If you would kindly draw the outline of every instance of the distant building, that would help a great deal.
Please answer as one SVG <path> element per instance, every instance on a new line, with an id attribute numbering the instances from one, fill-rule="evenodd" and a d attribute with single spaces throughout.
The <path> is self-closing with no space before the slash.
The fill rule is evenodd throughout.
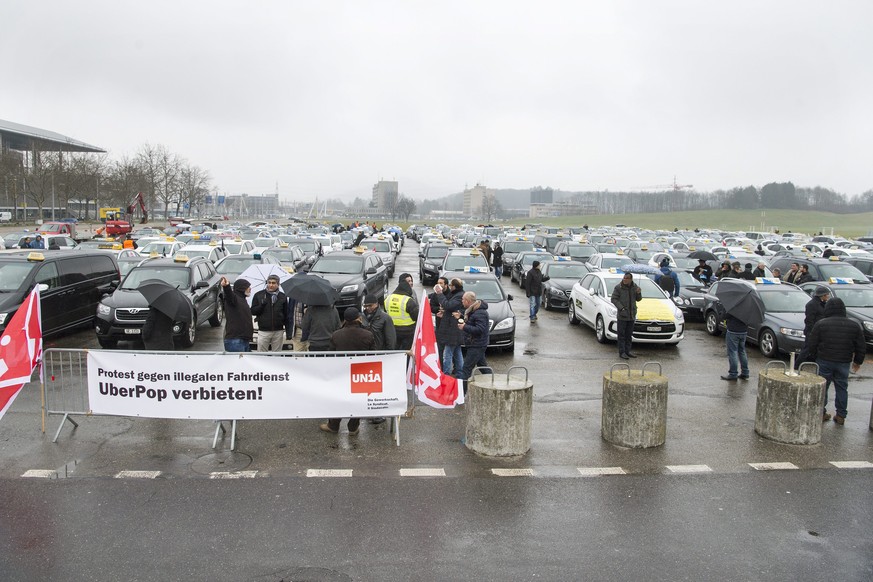
<path id="1" fill-rule="evenodd" d="M 279 196 L 276 192 L 271 194 L 257 195 L 239 194 L 241 195 L 227 195 L 225 198 L 225 208 L 224 213 L 235 216 L 265 217 L 279 214 L 280 210 L 279 205 Z"/>
<path id="2" fill-rule="evenodd" d="M 564 201 L 555 203 L 531 203 L 529 210 L 529 218 L 569 216 L 590 215 L 597 213 L 595 205 L 580 205 Z"/>
<path id="3" fill-rule="evenodd" d="M 549 204 L 553 203 L 554 193 L 553 189 L 537 187 L 530 191 L 530 204 Z"/>
<path id="4" fill-rule="evenodd" d="M 372 199 L 375 209 L 381 212 L 386 212 L 393 208 L 397 201 L 398 197 L 398 181 L 389 181 L 381 180 L 373 186 L 373 194 Z"/>
<path id="5" fill-rule="evenodd" d="M 487 188 L 483 185 L 477 183 L 473 188 L 465 189 L 463 196 L 463 216 L 468 217 L 479 215 L 481 212 L 483 201 L 486 195 L 496 195 L 496 190 Z"/>

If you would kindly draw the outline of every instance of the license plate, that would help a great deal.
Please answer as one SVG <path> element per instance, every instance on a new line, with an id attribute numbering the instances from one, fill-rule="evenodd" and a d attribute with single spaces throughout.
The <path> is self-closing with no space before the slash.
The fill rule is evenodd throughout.
<path id="1" fill-rule="evenodd" d="M 141 329 L 139 328 L 125 328 L 124 333 L 130 335 L 137 335 L 141 334 Z"/>
<path id="2" fill-rule="evenodd" d="M 661 331 L 662 328 L 658 326 L 648 326 L 646 329 L 651 332 L 657 332 Z"/>

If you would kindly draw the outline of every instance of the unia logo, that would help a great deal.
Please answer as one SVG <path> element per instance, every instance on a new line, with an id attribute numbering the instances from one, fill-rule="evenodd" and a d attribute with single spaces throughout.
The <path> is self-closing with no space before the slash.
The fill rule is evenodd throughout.
<path id="1" fill-rule="evenodd" d="M 350 371 L 351 375 L 351 393 L 364 393 L 368 394 L 375 393 L 380 393 L 383 391 L 382 378 L 382 362 L 375 362 L 352 363 Z"/>

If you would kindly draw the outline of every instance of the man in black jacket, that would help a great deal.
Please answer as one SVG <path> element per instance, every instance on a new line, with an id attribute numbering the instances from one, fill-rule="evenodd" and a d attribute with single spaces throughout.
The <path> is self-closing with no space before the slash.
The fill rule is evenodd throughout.
<path id="1" fill-rule="evenodd" d="M 611 301 L 617 310 L 617 340 L 620 358 L 627 359 L 637 357 L 631 351 L 633 332 L 637 311 L 636 303 L 642 300 L 642 293 L 640 287 L 635 284 L 631 273 L 625 273 L 620 283 L 615 286 L 611 295 Z"/>
<path id="2" fill-rule="evenodd" d="M 525 288 L 526 294 L 529 299 L 529 314 L 531 322 L 536 322 L 538 312 L 540 308 L 543 291 L 542 283 L 550 278 L 544 277 L 541 271 L 541 263 L 536 260 L 533 261 L 531 270 L 525 275 Z"/>
<path id="3" fill-rule="evenodd" d="M 845 305 L 840 298 L 832 298 L 825 304 L 824 317 L 814 325 L 808 341 L 810 358 L 814 358 L 819 367 L 819 374 L 826 379 L 823 416 L 823 422 L 831 418 L 826 409 L 830 383 L 834 384 L 836 413 L 832 420 L 839 425 L 843 425 L 847 414 L 848 391 L 847 393 L 849 371 L 856 373 L 865 359 L 866 349 L 863 330 L 858 323 L 847 318 Z"/>
<path id="4" fill-rule="evenodd" d="M 802 363 L 806 361 L 811 361 L 809 357 L 809 338 L 815 324 L 824 317 L 825 306 L 830 297 L 829 290 L 823 286 L 817 287 L 813 297 L 808 301 L 805 307 L 804 332 L 804 344 L 796 360 L 796 369 Z"/>
<path id="5" fill-rule="evenodd" d="M 441 286 L 435 287 L 435 294 L 440 306 L 441 315 L 438 319 L 438 323 L 435 333 L 438 344 L 442 344 L 444 350 L 439 354 L 443 372 L 458 377 L 461 373 L 464 363 L 462 348 L 464 341 L 464 333 L 458 329 L 458 322 L 463 316 L 465 308 L 463 304 L 463 297 L 464 293 L 463 282 L 455 277 L 445 289 Z"/>
<path id="6" fill-rule="evenodd" d="M 229 282 L 224 275 L 219 282 L 224 290 L 225 318 L 224 349 L 228 352 L 249 352 L 253 334 L 253 320 L 247 298 L 251 291 L 251 284 L 245 279 L 237 279 L 232 286 L 232 290 L 228 290 Z"/>
<path id="7" fill-rule="evenodd" d="M 259 352 L 281 352 L 286 332 L 289 338 L 293 326 L 287 297 L 279 288 L 280 281 L 278 275 L 269 275 L 266 282 L 266 288 L 255 293 L 252 301 L 251 312 L 258 324 L 258 331 L 257 344 Z"/>
<path id="8" fill-rule="evenodd" d="M 393 322 L 381 307 L 376 296 L 371 294 L 367 294 L 364 301 L 363 327 L 372 332 L 375 338 L 375 350 L 394 350 L 396 345 L 396 333 Z"/>
<path id="9" fill-rule="evenodd" d="M 332 351 L 371 351 L 375 349 L 376 341 L 372 331 L 362 328 L 362 314 L 356 307 L 348 307 L 344 313 L 344 322 L 342 328 L 332 334 L 330 340 L 330 347 Z M 323 432 L 338 433 L 341 418 L 330 418 L 327 423 L 323 423 L 319 427 Z M 357 434 L 361 418 L 350 418 L 348 422 L 348 430 L 351 435 Z"/>

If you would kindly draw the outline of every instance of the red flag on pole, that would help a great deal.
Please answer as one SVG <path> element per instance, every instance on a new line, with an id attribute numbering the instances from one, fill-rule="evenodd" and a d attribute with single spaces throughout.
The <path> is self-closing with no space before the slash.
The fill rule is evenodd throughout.
<path id="1" fill-rule="evenodd" d="M 22 304 L 8 323 L 0 339 L 0 419 L 4 415 L 24 385 L 30 381 L 33 370 L 41 359 L 42 347 L 41 316 L 38 285 Z"/>
<path id="2" fill-rule="evenodd" d="M 456 378 L 442 373 L 440 359 L 438 352 L 432 315 L 427 295 L 423 291 L 417 322 L 414 349 L 415 372 L 413 378 L 413 383 L 418 399 L 423 403 L 436 408 L 453 408 L 456 404 L 464 404 L 464 395 Z"/>

